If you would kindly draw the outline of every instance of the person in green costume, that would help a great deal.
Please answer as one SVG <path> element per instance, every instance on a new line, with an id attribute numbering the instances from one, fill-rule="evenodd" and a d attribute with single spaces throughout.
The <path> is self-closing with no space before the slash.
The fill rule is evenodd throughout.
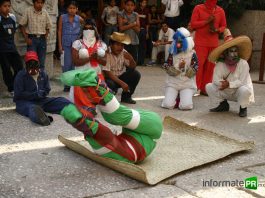
<path id="1" fill-rule="evenodd" d="M 162 122 L 160 116 L 154 112 L 143 110 L 142 109 L 134 110 L 120 104 L 115 97 L 97 76 L 96 72 L 92 70 L 74 70 L 62 74 L 61 81 L 68 86 L 78 86 L 82 88 L 88 99 L 98 106 L 103 118 L 110 124 L 122 126 L 122 133 L 118 135 L 113 131 L 95 119 L 93 114 L 88 111 L 76 106 L 73 103 L 67 106 L 60 112 L 67 122 L 80 131 L 84 133 L 85 138 L 93 148 L 94 153 L 104 157 L 132 163 L 142 162 L 154 149 L 156 145 L 156 140 L 160 138 L 163 130 Z"/>

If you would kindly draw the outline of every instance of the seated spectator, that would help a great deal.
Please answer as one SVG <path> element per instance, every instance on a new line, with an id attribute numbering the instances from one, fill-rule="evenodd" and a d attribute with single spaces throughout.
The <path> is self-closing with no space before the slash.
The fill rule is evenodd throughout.
<path id="1" fill-rule="evenodd" d="M 24 116 L 29 117 L 32 122 L 45 126 L 49 125 L 53 120 L 51 116 L 47 116 L 44 112 L 59 114 L 62 109 L 66 106 L 72 103 L 66 99 L 62 97 L 47 97 L 50 91 L 50 87 L 48 77 L 44 70 L 40 69 L 39 60 L 36 52 L 32 51 L 28 51 L 25 56 L 26 69 L 21 70 L 17 75 L 15 79 L 14 86 L 14 101 L 16 104 L 16 111 L 20 114 Z"/>
<path id="2" fill-rule="evenodd" d="M 158 53 L 163 52 L 161 51 L 165 52 L 165 61 L 167 60 L 169 53 L 169 49 L 173 40 L 174 30 L 168 27 L 167 23 L 165 22 L 163 22 L 162 25 L 162 27 L 159 33 L 159 37 L 157 41 L 153 43 L 152 56 L 152 60 L 147 64 L 150 65 L 156 64 L 157 57 Z"/>
<path id="3" fill-rule="evenodd" d="M 132 96 L 135 90 L 135 89 L 139 82 L 141 77 L 140 73 L 135 69 L 136 63 L 132 56 L 124 49 L 124 44 L 128 45 L 132 42 L 129 36 L 123 33 L 114 32 L 110 37 L 110 46 L 108 50 L 107 57 L 107 63 L 103 70 L 105 77 L 106 82 L 110 89 L 115 93 L 117 92 L 118 88 L 122 88 L 123 90 L 121 98 L 121 102 L 132 104 L 136 104 L 136 101 L 132 99 Z"/>

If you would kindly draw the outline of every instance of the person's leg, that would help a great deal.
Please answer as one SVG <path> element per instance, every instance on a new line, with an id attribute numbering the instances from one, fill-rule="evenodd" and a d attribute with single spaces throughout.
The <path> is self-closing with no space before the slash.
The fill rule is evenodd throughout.
<path id="1" fill-rule="evenodd" d="M 72 47 L 70 46 L 63 46 L 64 52 L 64 65 L 62 65 L 62 71 L 65 72 L 70 71 L 74 69 L 74 67 L 72 59 Z M 70 91 L 70 87 L 66 85 L 64 85 L 64 91 L 66 92 Z"/>
<path id="2" fill-rule="evenodd" d="M 27 51 L 35 51 L 37 54 L 37 45 L 38 43 L 36 38 L 29 35 L 29 39 L 33 40 L 32 41 L 32 45 L 27 45 Z"/>
<path id="3" fill-rule="evenodd" d="M 171 45 L 167 44 L 166 46 L 165 44 L 165 63 L 167 61 L 169 54 L 169 49 Z"/>
<path id="4" fill-rule="evenodd" d="M 144 63 L 146 52 L 146 33 L 147 33 L 145 29 L 143 28 L 141 28 L 139 35 L 139 43 L 141 43 L 141 47 L 139 48 L 138 59 L 138 65 L 143 65 Z"/>
<path id="5" fill-rule="evenodd" d="M 248 106 L 250 102 L 251 90 L 245 86 L 242 86 L 238 88 L 235 94 L 237 99 L 238 104 L 243 108 L 249 107 Z"/>
<path id="6" fill-rule="evenodd" d="M 46 115 L 41 107 L 33 102 L 27 101 L 21 101 L 16 103 L 16 110 L 19 114 L 29 118 L 32 122 L 45 126 L 49 125 L 50 124 L 50 120 L 49 119 Z"/>
<path id="7" fill-rule="evenodd" d="M 229 102 L 228 104 L 227 100 L 231 100 L 231 96 L 224 91 L 219 90 L 218 86 L 212 83 L 208 83 L 206 86 L 206 92 L 207 92 L 210 99 L 212 105 L 214 105 L 215 107 L 210 109 L 211 112 L 220 112 L 229 111 Z M 218 105 L 217 108 L 216 105 L 217 105 Z"/>
<path id="8" fill-rule="evenodd" d="M 129 88 L 129 92 L 122 92 L 122 94 L 121 99 L 123 100 L 124 99 L 131 98 L 131 97 L 135 91 L 136 88 L 140 80 L 141 76 L 140 72 L 135 69 L 127 69 L 127 71 L 122 74 L 119 78 L 120 79 L 126 83 L 128 84 Z"/>
<path id="9" fill-rule="evenodd" d="M 211 83 L 212 81 L 213 75 L 215 64 L 208 61 L 208 59 L 205 60 L 204 69 L 204 74 L 201 85 L 201 91 L 205 93 L 205 88 L 206 84 Z M 208 48 L 208 51 L 206 55 L 208 57 L 210 53 L 214 48 Z"/>
<path id="10" fill-rule="evenodd" d="M 194 92 L 194 89 L 188 89 L 190 88 L 182 90 L 180 92 L 180 100 L 179 109 L 184 110 L 189 110 L 193 109 L 193 100 L 192 100 Z"/>
<path id="11" fill-rule="evenodd" d="M 14 84 L 13 74 L 10 67 L 11 66 L 10 63 L 10 58 L 11 58 L 13 57 L 9 57 L 8 53 L 0 53 L 0 64 L 2 69 L 2 73 L 3 79 L 5 83 L 5 85 L 6 85 L 9 92 L 12 92 L 13 90 L 13 82 Z"/>
<path id="12" fill-rule="evenodd" d="M 11 56 L 10 58 L 10 62 L 14 72 L 13 78 L 15 78 L 18 72 L 23 69 L 23 63 L 21 57 L 18 53 L 19 52 L 13 52 L 15 53 L 11 53 L 10 56 Z"/>
<path id="13" fill-rule="evenodd" d="M 40 64 L 40 68 L 44 68 L 45 66 L 46 52 L 47 46 L 46 39 L 45 37 L 42 37 L 38 38 L 37 54 L 38 54 Z"/>
<path id="14" fill-rule="evenodd" d="M 104 41 L 109 47 L 109 37 L 112 33 L 112 26 L 111 25 L 107 25 L 105 26 L 104 37 Z"/>
<path id="15" fill-rule="evenodd" d="M 196 74 L 196 82 L 198 89 L 205 92 L 205 88 L 203 83 L 204 79 L 206 63 L 208 56 L 208 51 L 206 47 L 198 46 L 195 45 L 195 49 L 198 59 L 198 70 Z"/>
<path id="16" fill-rule="evenodd" d="M 48 98 L 44 99 L 41 105 L 44 111 L 50 113 L 56 114 L 60 114 L 60 113 L 64 107 L 65 107 L 70 104 L 71 104 L 71 102 L 65 98 L 63 97 L 50 97 L 52 98 Z"/>
<path id="17" fill-rule="evenodd" d="M 174 109 L 174 107 L 176 103 L 176 99 L 178 94 L 178 90 L 174 89 L 176 88 L 170 87 L 166 87 L 165 92 L 165 97 L 162 102 L 161 107 L 169 109 Z"/>

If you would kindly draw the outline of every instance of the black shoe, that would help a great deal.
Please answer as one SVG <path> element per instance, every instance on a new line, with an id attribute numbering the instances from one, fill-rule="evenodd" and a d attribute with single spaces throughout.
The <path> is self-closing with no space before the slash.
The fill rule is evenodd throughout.
<path id="1" fill-rule="evenodd" d="M 247 108 L 241 108 L 241 105 L 240 107 L 239 116 L 242 117 L 246 117 L 247 115 Z"/>
<path id="2" fill-rule="evenodd" d="M 229 102 L 228 104 L 227 100 L 222 101 L 216 108 L 214 108 L 210 109 L 210 112 L 224 112 L 229 111 Z"/>
<path id="3" fill-rule="evenodd" d="M 43 126 L 47 126 L 50 125 L 51 121 L 51 120 L 45 113 L 42 109 L 41 107 L 37 106 L 35 106 L 33 110 L 35 112 L 36 118 L 36 123 L 37 123 Z"/>
<path id="4" fill-rule="evenodd" d="M 134 100 L 130 97 L 131 98 L 123 98 L 122 97 L 121 102 L 131 104 L 136 104 L 136 101 Z"/>

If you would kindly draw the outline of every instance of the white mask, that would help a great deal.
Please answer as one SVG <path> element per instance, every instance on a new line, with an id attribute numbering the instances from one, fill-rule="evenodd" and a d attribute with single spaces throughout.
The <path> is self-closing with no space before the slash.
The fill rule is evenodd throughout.
<path id="1" fill-rule="evenodd" d="M 94 45 L 96 41 L 95 32 L 95 30 L 83 30 L 83 40 L 88 47 L 90 47 Z"/>

